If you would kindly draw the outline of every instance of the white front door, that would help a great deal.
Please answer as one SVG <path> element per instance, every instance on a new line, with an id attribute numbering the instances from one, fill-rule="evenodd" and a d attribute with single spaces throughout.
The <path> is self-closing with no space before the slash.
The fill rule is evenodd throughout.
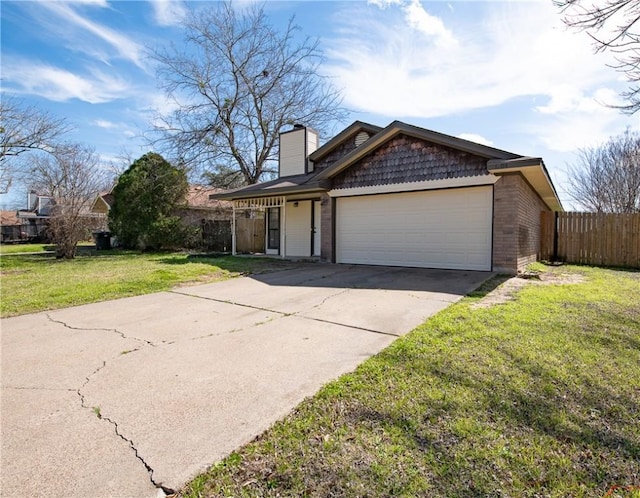
<path id="1" fill-rule="evenodd" d="M 321 201 L 314 201 L 313 212 L 313 256 L 320 256 L 321 254 Z"/>
<path id="2" fill-rule="evenodd" d="M 302 200 L 298 201 L 286 201 L 285 224 L 285 257 L 309 257 L 311 254 L 311 239 L 312 201 L 308 200 Z"/>

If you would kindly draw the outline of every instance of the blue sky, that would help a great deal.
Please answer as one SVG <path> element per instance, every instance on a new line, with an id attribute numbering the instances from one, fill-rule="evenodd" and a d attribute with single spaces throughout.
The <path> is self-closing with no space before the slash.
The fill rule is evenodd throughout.
<path id="1" fill-rule="evenodd" d="M 595 145 L 629 128 L 638 129 L 640 116 L 626 116 L 601 104 L 621 104 L 618 93 L 626 87 L 623 77 L 605 64 L 613 62 L 609 54 L 594 55 L 588 35 L 565 30 L 552 1 L 476 1 L 364 0 L 360 1 L 267 1 L 265 7 L 274 25 L 282 25 L 294 14 L 304 34 L 319 38 L 327 59 L 322 69 L 344 93 L 345 106 L 353 110 L 350 121 L 357 119 L 384 126 L 395 119 L 518 153 L 543 157 L 563 202 L 569 207 L 565 172 L 580 147 Z M 69 139 L 93 146 L 106 162 L 119 162 L 118 156 L 138 157 L 150 149 L 142 137 L 156 112 L 172 108 L 159 87 L 148 51 L 170 43 L 183 44 L 179 20 L 187 5 L 179 1 L 2 1 L 2 90 L 66 120 L 75 128 Z M 27 194 L 19 186 L 0 198 L 3 207 L 13 206 Z M 241 9 L 249 0 L 235 2 Z"/>

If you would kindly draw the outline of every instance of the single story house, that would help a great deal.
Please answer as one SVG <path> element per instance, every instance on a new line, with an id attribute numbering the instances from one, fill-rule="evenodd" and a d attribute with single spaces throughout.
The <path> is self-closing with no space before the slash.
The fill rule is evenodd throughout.
<path id="1" fill-rule="evenodd" d="M 322 146 L 314 130 L 299 125 L 280 135 L 279 174 L 277 179 L 217 194 L 212 197 L 233 201 L 234 213 L 245 210 L 266 210 L 266 253 L 293 258 L 316 257 L 325 262 L 341 263 L 494 271 L 514 273 L 536 260 L 539 251 L 541 211 L 562 211 L 562 205 L 541 158 L 524 156 L 396 121 L 384 128 L 356 121 Z"/>

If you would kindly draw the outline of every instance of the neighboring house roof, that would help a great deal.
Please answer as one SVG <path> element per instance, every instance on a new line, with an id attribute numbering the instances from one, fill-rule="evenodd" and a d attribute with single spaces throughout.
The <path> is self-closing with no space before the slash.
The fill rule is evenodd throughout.
<path id="1" fill-rule="evenodd" d="M 230 202 L 217 199 L 212 199 L 210 196 L 224 191 L 222 189 L 210 186 L 196 185 L 190 185 L 189 188 L 186 199 L 187 207 L 194 209 L 231 208 L 231 204 Z"/>
<path id="2" fill-rule="evenodd" d="M 196 185 L 190 185 L 186 198 L 187 208 L 194 209 L 202 209 L 231 208 L 230 202 L 216 199 L 211 199 L 210 196 L 223 191 L 222 189 L 210 186 Z M 108 192 L 98 194 L 90 209 L 91 213 L 105 213 L 109 211 L 113 205 L 114 197 L 112 193 Z"/>
<path id="3" fill-rule="evenodd" d="M 47 214 L 48 215 L 39 215 L 33 211 L 19 210 L 17 213 L 17 217 L 20 219 L 48 219 L 51 217 Z"/>
<path id="4" fill-rule="evenodd" d="M 9 210 L 0 211 L 0 226 L 8 226 L 21 225 L 21 221 L 17 218 L 17 213 L 15 210 L 7 211 Z"/>
<path id="5" fill-rule="evenodd" d="M 445 156 L 439 155 L 436 161 L 431 158 L 432 165 L 425 161 L 429 156 L 428 150 L 421 156 L 421 151 L 409 146 L 410 154 L 403 150 L 397 152 L 376 171 L 372 170 L 358 176 L 359 186 L 425 181 L 453 177 L 467 177 L 514 172 L 520 172 L 534 188 L 549 207 L 554 210 L 562 210 L 561 204 L 541 158 L 531 158 L 419 127 L 396 121 L 383 128 L 356 121 L 308 157 L 318 167 L 311 173 L 279 178 L 275 180 L 214 194 L 216 199 L 243 199 L 295 193 L 309 193 L 339 188 L 345 183 L 345 175 L 350 174 L 348 168 L 383 149 L 389 143 L 394 150 L 393 141 L 401 142 L 403 137 L 414 138 L 450 151 Z M 340 149 L 340 147 L 357 137 L 356 146 Z M 333 160 L 323 165 L 323 160 L 328 157 Z M 340 150 L 348 151 L 343 156 L 339 154 Z M 456 159 L 465 157 L 465 161 Z M 339 153 L 331 155 L 334 150 Z"/>
<path id="6" fill-rule="evenodd" d="M 104 213 L 108 212 L 111 208 L 113 204 L 114 198 L 112 193 L 108 192 L 102 192 L 104 193 L 99 193 L 90 208 L 90 213 Z"/>

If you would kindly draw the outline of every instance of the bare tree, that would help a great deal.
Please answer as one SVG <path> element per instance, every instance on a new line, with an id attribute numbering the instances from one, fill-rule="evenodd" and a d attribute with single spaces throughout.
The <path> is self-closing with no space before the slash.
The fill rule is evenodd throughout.
<path id="1" fill-rule="evenodd" d="M 30 187 L 39 193 L 53 198 L 54 203 L 49 224 L 49 234 L 56 246 L 56 257 L 69 259 L 74 258 L 78 242 L 87 238 L 91 231 L 105 222 L 89 212 L 90 208 L 98 193 L 109 188 L 112 179 L 106 170 L 100 165 L 98 156 L 92 149 L 79 145 L 73 145 L 55 151 L 49 155 L 40 155 L 31 162 L 29 171 Z"/>
<path id="2" fill-rule="evenodd" d="M 624 134 L 610 139 L 604 144 L 598 147 L 582 149 L 579 154 L 578 164 L 569 170 L 569 181 L 571 188 L 570 196 L 586 210 L 598 212 L 612 212 L 631 213 L 640 212 L 640 135 L 627 130 Z"/>
<path id="3" fill-rule="evenodd" d="M 33 106 L 25 105 L 20 101 L 2 94 L 0 101 L 0 193 L 6 193 L 9 189 L 16 174 L 17 164 L 14 159 L 18 156 L 30 151 L 38 151 L 53 152 L 60 143 L 62 138 L 71 129 L 64 120 L 57 118 L 46 112 L 40 110 Z"/>
<path id="4" fill-rule="evenodd" d="M 154 59 L 159 63 L 158 76 L 167 96 L 177 104 L 177 110 L 162 117 L 156 131 L 161 133 L 160 141 L 170 148 L 170 154 L 178 156 L 176 163 L 186 166 L 203 165 L 211 172 L 240 171 L 246 184 L 256 183 L 264 173 L 274 172 L 268 165 L 277 158 L 278 135 L 287 124 L 304 123 L 323 133 L 331 124 L 346 118 L 346 111 L 341 107 L 342 97 L 318 70 L 323 59 L 317 40 L 299 37 L 300 28 L 291 19 L 283 31 L 279 32 L 269 22 L 262 7 L 255 4 L 236 9 L 230 2 L 223 2 L 214 7 L 191 11 L 183 23 L 186 33 L 185 43 L 188 51 L 182 52 L 173 47 L 153 54 Z"/>
<path id="5" fill-rule="evenodd" d="M 611 51 L 615 56 L 616 62 L 612 67 L 624 74 L 631 85 L 622 95 L 628 103 L 622 106 L 613 106 L 621 109 L 627 113 L 632 114 L 640 110 L 640 0 L 608 0 L 596 2 L 595 0 L 555 0 L 556 5 L 561 8 L 564 16 L 563 21 L 568 27 L 587 32 L 594 42 L 596 52 Z"/>

